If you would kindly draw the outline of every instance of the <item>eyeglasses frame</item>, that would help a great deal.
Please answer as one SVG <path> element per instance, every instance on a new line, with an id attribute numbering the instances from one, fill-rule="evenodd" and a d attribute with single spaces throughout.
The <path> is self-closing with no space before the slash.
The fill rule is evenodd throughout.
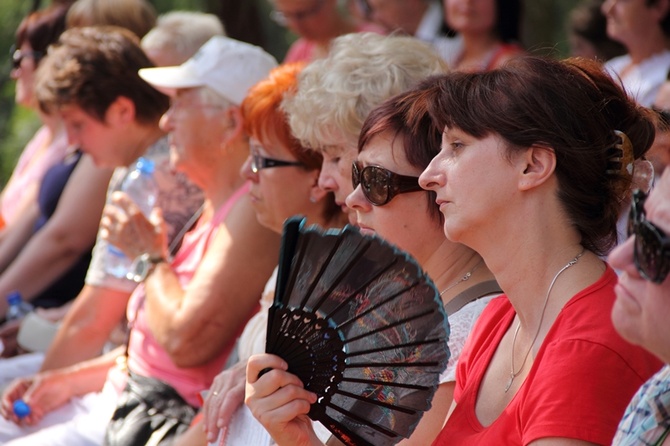
<path id="1" fill-rule="evenodd" d="M 32 58 L 35 62 L 36 65 L 42 57 L 44 57 L 45 53 L 38 51 L 23 51 L 19 49 L 14 45 L 11 45 L 9 53 L 13 68 L 16 69 L 20 68 L 23 59 L 27 57 Z"/>
<path id="2" fill-rule="evenodd" d="M 305 165 L 303 163 L 296 161 L 288 161 L 265 157 L 258 153 L 253 153 L 252 151 L 251 155 L 251 161 L 250 165 L 252 173 L 257 174 L 261 170 L 271 168 L 282 167 L 297 166 L 302 167 Z"/>

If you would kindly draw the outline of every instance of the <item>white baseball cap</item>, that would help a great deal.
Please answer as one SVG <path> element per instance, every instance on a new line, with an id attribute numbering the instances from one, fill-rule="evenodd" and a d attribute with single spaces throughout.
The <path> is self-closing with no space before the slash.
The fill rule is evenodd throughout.
<path id="1" fill-rule="evenodd" d="M 147 82 L 158 89 L 172 95 L 176 89 L 207 86 L 238 105 L 242 102 L 250 88 L 260 81 L 268 77 L 270 70 L 277 66 L 276 59 L 261 48 L 253 45 L 223 36 L 215 36 L 205 43 L 194 56 L 179 66 L 147 68 L 139 69 L 139 75 Z"/>

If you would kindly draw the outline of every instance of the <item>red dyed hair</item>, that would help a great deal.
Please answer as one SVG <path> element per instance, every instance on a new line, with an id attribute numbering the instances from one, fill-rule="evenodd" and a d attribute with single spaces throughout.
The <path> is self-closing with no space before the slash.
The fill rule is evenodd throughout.
<path id="1" fill-rule="evenodd" d="M 286 115 L 281 106 L 282 101 L 287 93 L 291 93 L 297 88 L 298 76 L 304 67 L 305 63 L 299 63 L 282 64 L 271 71 L 268 78 L 260 82 L 251 88 L 241 106 L 245 130 L 247 134 L 253 137 L 263 144 L 272 140 L 277 141 L 286 148 L 309 170 L 321 169 L 322 157 L 320 153 L 303 147 L 291 133 Z"/>

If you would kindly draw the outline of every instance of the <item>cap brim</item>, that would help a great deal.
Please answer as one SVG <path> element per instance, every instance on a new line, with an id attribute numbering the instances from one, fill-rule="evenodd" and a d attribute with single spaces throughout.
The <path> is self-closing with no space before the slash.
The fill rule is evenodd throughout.
<path id="1" fill-rule="evenodd" d="M 165 93 L 172 95 L 176 89 L 200 87 L 204 85 L 195 72 L 187 65 L 180 66 L 145 68 L 139 70 L 139 76 L 152 86 Z"/>

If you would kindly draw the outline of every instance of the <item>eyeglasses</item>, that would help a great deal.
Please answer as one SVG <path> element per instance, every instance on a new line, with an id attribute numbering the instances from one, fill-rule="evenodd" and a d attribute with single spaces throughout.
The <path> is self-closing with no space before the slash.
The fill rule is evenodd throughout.
<path id="1" fill-rule="evenodd" d="M 252 173 L 257 173 L 263 169 L 279 167 L 296 166 L 303 166 L 303 164 L 299 162 L 295 161 L 287 161 L 264 157 L 256 152 L 251 152 L 251 165 L 250 165 Z"/>
<path id="2" fill-rule="evenodd" d="M 317 0 L 314 5 L 310 8 L 305 9 L 301 11 L 293 12 L 285 12 L 276 10 L 272 11 L 270 15 L 271 19 L 277 23 L 282 26 L 286 26 L 289 21 L 293 21 L 297 22 L 302 21 L 319 12 L 326 0 Z"/>
<path id="3" fill-rule="evenodd" d="M 418 177 L 405 176 L 397 174 L 378 166 L 367 166 L 363 168 L 358 161 L 352 162 L 352 183 L 354 190 L 361 183 L 363 193 L 367 200 L 372 204 L 376 206 L 381 206 L 390 202 L 395 196 L 399 194 L 420 191 L 424 190 L 418 185 Z"/>
<path id="4" fill-rule="evenodd" d="M 44 52 L 34 51 L 23 51 L 12 46 L 10 49 L 10 54 L 12 61 L 14 69 L 18 69 L 21 65 L 23 59 L 27 57 L 32 58 L 35 62 L 36 65 L 43 56 L 44 56 Z"/>
<path id="5" fill-rule="evenodd" d="M 661 284 L 665 279 L 670 271 L 670 238 L 659 228 L 651 222 L 647 220 L 644 205 L 647 196 L 642 190 L 634 190 L 628 225 L 628 235 L 634 235 L 634 262 L 641 276 L 650 281 Z"/>

